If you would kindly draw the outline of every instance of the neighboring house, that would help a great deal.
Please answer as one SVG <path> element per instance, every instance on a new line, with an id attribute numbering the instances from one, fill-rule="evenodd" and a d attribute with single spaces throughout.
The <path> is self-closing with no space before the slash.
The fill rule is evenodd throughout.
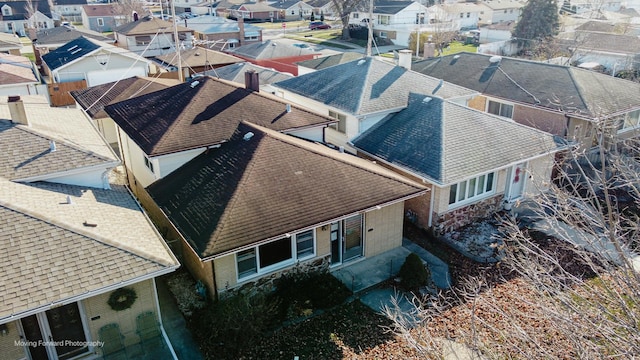
<path id="1" fill-rule="evenodd" d="M 119 128 L 120 153 L 123 158 L 129 178 L 129 184 L 144 204 L 144 188 L 159 179 L 164 177 L 201 153 L 220 146 L 229 140 L 239 123 L 244 120 L 279 131 L 316 141 L 324 142 L 324 128 L 336 120 L 286 103 L 279 99 L 258 92 L 259 85 L 256 73 L 255 78 L 249 79 L 247 88 L 240 87 L 227 82 L 209 77 L 203 77 L 158 91 L 106 106 L 105 110 Z"/>
<path id="2" fill-rule="evenodd" d="M 512 34 L 517 22 L 511 21 L 506 22 L 498 23 L 488 25 L 484 25 L 480 26 L 479 31 L 480 31 L 479 42 L 481 44 L 485 44 L 495 42 L 502 42 L 507 41 L 513 38 Z"/>
<path id="3" fill-rule="evenodd" d="M 41 82 L 39 78 L 39 72 L 32 62 L 26 57 L 7 54 L 0 54 L 0 96 L 15 95 L 33 95 L 41 93 L 46 93 L 46 89 L 44 89 L 40 86 Z"/>
<path id="4" fill-rule="evenodd" d="M 225 50 L 252 43 L 262 41 L 262 28 L 249 24 L 245 24 L 241 17 L 236 21 L 217 16 L 205 15 L 184 20 L 185 27 L 194 30 L 194 43 L 206 47 L 217 50 Z"/>
<path id="5" fill-rule="evenodd" d="M 273 84 L 277 91 L 284 99 L 337 119 L 338 123 L 327 129 L 325 133 L 326 141 L 337 146 L 342 146 L 351 151 L 355 152 L 348 142 L 388 115 L 406 108 L 409 92 L 428 94 L 436 93 L 440 97 L 449 98 L 464 105 L 472 98 L 477 95 L 477 91 L 466 89 L 450 83 L 443 83 L 436 78 L 422 75 L 372 57 L 362 59 L 330 67 Z"/>
<path id="6" fill-rule="evenodd" d="M 195 47 L 191 49 L 180 51 L 179 57 L 177 53 L 171 53 L 159 56 L 154 58 L 164 66 L 174 68 L 178 71 L 182 71 L 183 78 L 188 78 L 194 74 L 236 63 L 243 62 L 244 60 L 234 56 L 217 51 L 201 47 Z M 178 70 L 178 66 L 182 66 L 182 70 Z"/>
<path id="7" fill-rule="evenodd" d="M 372 162 L 317 144 L 243 122 L 222 146 L 201 154 L 172 173 L 147 188 L 151 198 L 161 210 L 171 237 L 180 241 L 185 266 L 206 285 L 211 295 L 220 298 L 259 288 L 272 288 L 274 280 L 285 273 L 345 268 L 355 261 L 371 257 L 402 246 L 404 201 L 424 193 L 426 189 Z"/>
<path id="8" fill-rule="evenodd" d="M 599 1 L 585 0 L 567 0 L 559 4 L 562 11 L 572 14 L 581 14 L 590 13 L 596 11 L 600 11 L 615 12 L 619 11 L 622 7 L 622 1 L 618 0 L 603 0 Z"/>
<path id="9" fill-rule="evenodd" d="M 275 89 L 270 84 L 291 78 L 292 78 L 292 75 L 279 72 L 272 69 L 262 67 L 246 62 L 242 62 L 222 67 L 201 73 L 201 75 L 206 75 L 216 77 L 225 80 L 234 82 L 242 85 L 246 83 L 247 72 L 253 72 L 257 73 L 259 81 L 259 87 L 261 92 L 276 94 Z"/>
<path id="10" fill-rule="evenodd" d="M 54 0 L 53 2 L 52 11 L 53 17 L 59 20 L 64 20 L 70 22 L 82 22 L 82 7 L 88 4 L 86 0 Z"/>
<path id="11" fill-rule="evenodd" d="M 350 13 L 349 23 L 362 25 L 371 22 L 373 26 L 373 30 L 374 36 L 392 41 L 395 45 L 408 46 L 410 33 L 418 31 L 428 31 L 429 26 L 428 15 L 429 11 L 426 6 L 422 5 L 416 1 L 374 0 L 373 19 L 369 19 L 369 11 L 365 9 Z"/>
<path id="12" fill-rule="evenodd" d="M 85 80 L 88 87 L 136 76 L 147 76 L 150 72 L 151 62 L 135 54 L 112 45 L 84 37 L 80 37 L 43 56 L 43 67 L 51 83 L 75 82 Z"/>
<path id="13" fill-rule="evenodd" d="M 31 13 L 26 9 L 29 5 L 29 1 L 8 1 L 0 2 L 0 9 L 1 13 L 0 20 L 0 31 L 21 36 L 26 36 L 30 29 L 40 30 L 54 27 L 54 22 L 51 16 L 51 10 L 48 1 L 42 0 L 32 0 L 31 3 L 35 12 Z"/>
<path id="14" fill-rule="evenodd" d="M 309 60 L 301 61 L 297 63 L 298 69 L 298 75 L 302 75 L 329 67 L 353 61 L 359 59 L 364 58 L 362 54 L 354 52 L 341 52 L 337 54 L 321 57 Z"/>
<path id="15" fill-rule="evenodd" d="M 463 52 L 458 54 L 420 61 L 412 64 L 412 69 L 423 74 L 439 77 L 454 84 L 479 91 L 483 95 L 468 103 L 470 107 L 512 119 L 517 122 L 581 144 L 587 148 L 597 145 L 597 139 L 594 126 L 609 123 L 616 134 L 608 134 L 618 138 L 633 136 L 640 123 L 640 84 L 595 72 L 577 68 L 519 59 Z"/>
<path id="16" fill-rule="evenodd" d="M 352 141 L 359 154 L 383 164 L 408 177 L 429 185 L 431 190 L 423 196 L 405 202 L 405 209 L 419 226 L 433 230 L 439 234 L 452 231 L 480 219 L 488 218 L 503 208 L 503 204 L 542 192 L 549 184 L 554 163 L 554 154 L 557 148 L 552 135 L 518 124 L 506 119 L 432 96 L 411 94 L 408 107 L 397 113 L 390 115 Z"/>
<path id="17" fill-rule="evenodd" d="M 280 18 L 289 21 L 295 21 L 299 20 L 308 19 L 313 11 L 314 7 L 307 3 L 303 1 L 299 0 L 278 0 L 270 3 L 270 7 L 271 6 L 277 9 L 281 16 Z"/>
<path id="18" fill-rule="evenodd" d="M 164 334 L 155 285 L 156 277 L 175 271 L 179 264 L 137 202 L 123 185 L 109 184 L 106 173 L 119 162 L 98 134 L 77 109 L 51 109 L 46 100 L 37 103 L 30 97 L 24 101 L 14 99 L 0 104 L 0 171 L 0 275 L 0 319 L 2 359 L 65 359 L 82 357 L 99 358 L 105 355 L 99 341 L 119 341 L 132 355 L 134 349 L 164 359 L 176 358 L 170 343 Z M 141 316 L 148 317 L 159 335 L 157 348 L 141 342 L 137 318 Z M 118 338 L 105 338 L 106 329 L 117 329 Z M 46 346 L 43 341 L 56 343 Z"/>
<path id="19" fill-rule="evenodd" d="M 571 63 L 579 64 L 595 62 L 605 67 L 607 72 L 614 76 L 617 71 L 624 70 L 635 70 L 640 69 L 640 38 L 632 35 L 622 35 L 614 33 L 595 32 L 587 31 L 576 31 L 569 33 L 563 33 L 558 36 L 561 46 L 565 47 L 571 55 L 570 59 Z"/>
<path id="20" fill-rule="evenodd" d="M 108 43 L 113 43 L 114 40 L 94 31 L 78 28 L 73 28 L 64 26 L 41 30 L 30 34 L 33 50 L 38 68 L 41 69 L 42 63 L 42 55 L 46 54 L 62 46 L 71 41 L 83 36 L 89 38 Z"/>
<path id="21" fill-rule="evenodd" d="M 83 27 L 98 32 L 108 32 L 112 31 L 126 21 L 126 15 L 122 14 L 117 5 L 118 4 L 91 4 L 82 6 L 81 14 Z"/>
<path id="22" fill-rule="evenodd" d="M 236 19 L 242 18 L 247 20 L 268 21 L 285 21 L 285 14 L 278 9 L 270 5 L 266 2 L 262 1 L 263 2 L 251 3 L 245 3 L 238 5 L 234 5 L 227 8 L 228 13 L 231 18 Z"/>
<path id="23" fill-rule="evenodd" d="M 437 25 L 441 27 L 445 24 L 451 24 L 451 28 L 446 28 L 445 30 L 453 29 L 454 30 L 464 30 L 477 29 L 481 18 L 485 20 L 485 13 L 489 12 L 488 8 L 482 4 L 470 3 L 462 3 L 445 4 L 440 4 L 429 7 L 429 19 L 430 23 Z"/>
<path id="24" fill-rule="evenodd" d="M 193 30 L 175 24 L 169 21 L 162 20 L 151 16 L 147 16 L 120 26 L 113 30 L 117 46 L 147 58 L 177 52 L 174 25 L 177 27 L 178 39 L 178 47 L 180 50 L 192 48 Z"/>
<path id="25" fill-rule="evenodd" d="M 21 55 L 21 50 L 23 46 L 18 36 L 15 34 L 0 33 L 0 53 L 5 53 L 15 55 Z"/>
<path id="26" fill-rule="evenodd" d="M 314 16 L 317 21 L 321 20 L 321 16 L 325 16 L 325 20 L 330 19 L 336 19 L 338 13 L 335 9 L 335 7 L 332 0 L 311 0 L 306 3 L 311 6 L 313 9 Z"/>
<path id="27" fill-rule="evenodd" d="M 272 68 L 278 71 L 293 74 L 294 76 L 298 75 L 296 62 L 308 60 L 321 56 L 314 48 L 307 46 L 295 46 L 298 44 L 291 44 L 274 40 L 268 40 L 259 43 L 255 43 L 242 46 L 228 50 L 227 53 L 238 57 L 257 65 Z"/>
<path id="28" fill-rule="evenodd" d="M 70 95 L 74 98 L 78 105 L 90 119 L 106 140 L 114 149 L 118 148 L 118 139 L 114 122 L 104 110 L 105 106 L 111 104 L 177 85 L 180 81 L 173 79 L 167 79 L 151 77 L 143 77 L 135 76 L 126 79 L 94 86 L 86 89 L 70 91 Z"/>
<path id="29" fill-rule="evenodd" d="M 518 22 L 522 9 L 526 3 L 525 1 L 511 0 L 487 0 L 478 4 L 484 5 L 488 10 L 481 11 L 479 15 L 479 22 L 485 24 L 492 24 L 510 22 Z"/>

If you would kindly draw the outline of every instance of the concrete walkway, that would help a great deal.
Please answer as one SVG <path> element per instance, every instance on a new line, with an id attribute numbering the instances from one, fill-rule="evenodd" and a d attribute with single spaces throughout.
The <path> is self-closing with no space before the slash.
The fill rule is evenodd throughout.
<path id="1" fill-rule="evenodd" d="M 195 342 L 186 326 L 186 322 L 175 301 L 167 285 L 164 277 L 156 278 L 156 284 L 163 326 L 168 337 L 179 360 L 202 360 L 203 358 L 199 350 L 198 346 Z"/>

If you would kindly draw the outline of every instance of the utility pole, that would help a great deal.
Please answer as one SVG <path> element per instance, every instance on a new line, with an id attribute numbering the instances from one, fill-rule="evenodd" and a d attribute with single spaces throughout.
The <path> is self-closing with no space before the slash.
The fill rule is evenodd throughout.
<path id="1" fill-rule="evenodd" d="M 175 1 L 171 0 L 171 13 L 173 25 L 174 35 L 174 46 L 176 50 L 178 59 L 178 79 L 180 82 L 184 82 L 184 76 L 182 66 L 181 55 L 180 53 L 179 42 L 177 24 L 175 20 L 176 17 L 175 12 Z"/>
<path id="2" fill-rule="evenodd" d="M 373 14 L 373 7 L 374 1 L 370 0 L 369 9 L 368 30 L 368 37 L 367 42 L 366 57 L 370 57 L 372 53 L 372 48 L 373 32 L 372 28 Z"/>

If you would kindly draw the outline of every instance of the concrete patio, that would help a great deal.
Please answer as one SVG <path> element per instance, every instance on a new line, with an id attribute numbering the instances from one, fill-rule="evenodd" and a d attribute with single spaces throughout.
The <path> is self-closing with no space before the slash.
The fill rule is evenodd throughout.
<path id="1" fill-rule="evenodd" d="M 340 280 L 350 290 L 354 293 L 359 293 L 371 288 L 397 275 L 407 256 L 413 252 L 417 254 L 430 269 L 432 280 L 435 285 L 440 288 L 446 288 L 450 287 L 451 281 L 448 266 L 441 260 L 428 252 L 416 244 L 405 238 L 403 241 L 403 246 L 391 250 L 373 257 L 356 260 L 352 263 L 348 263 L 341 267 L 332 271 L 333 276 Z"/>

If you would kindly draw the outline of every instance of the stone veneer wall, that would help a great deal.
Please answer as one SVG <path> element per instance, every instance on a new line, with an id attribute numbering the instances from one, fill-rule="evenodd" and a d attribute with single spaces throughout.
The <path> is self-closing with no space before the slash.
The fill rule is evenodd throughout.
<path id="1" fill-rule="evenodd" d="M 433 229 L 438 234 L 443 234 L 460 228 L 480 219 L 488 218 L 503 208 L 503 195 L 502 194 L 462 207 L 442 214 L 433 213 Z"/>
<path id="2" fill-rule="evenodd" d="M 281 271 L 277 271 L 271 274 L 245 283 L 238 287 L 226 290 L 222 289 L 219 289 L 219 299 L 223 299 L 242 294 L 255 294 L 261 292 L 270 292 L 275 290 L 275 281 L 285 275 L 294 275 L 315 272 L 327 272 L 330 264 L 330 255 L 318 258 L 303 263 L 299 263 L 294 266 Z"/>

